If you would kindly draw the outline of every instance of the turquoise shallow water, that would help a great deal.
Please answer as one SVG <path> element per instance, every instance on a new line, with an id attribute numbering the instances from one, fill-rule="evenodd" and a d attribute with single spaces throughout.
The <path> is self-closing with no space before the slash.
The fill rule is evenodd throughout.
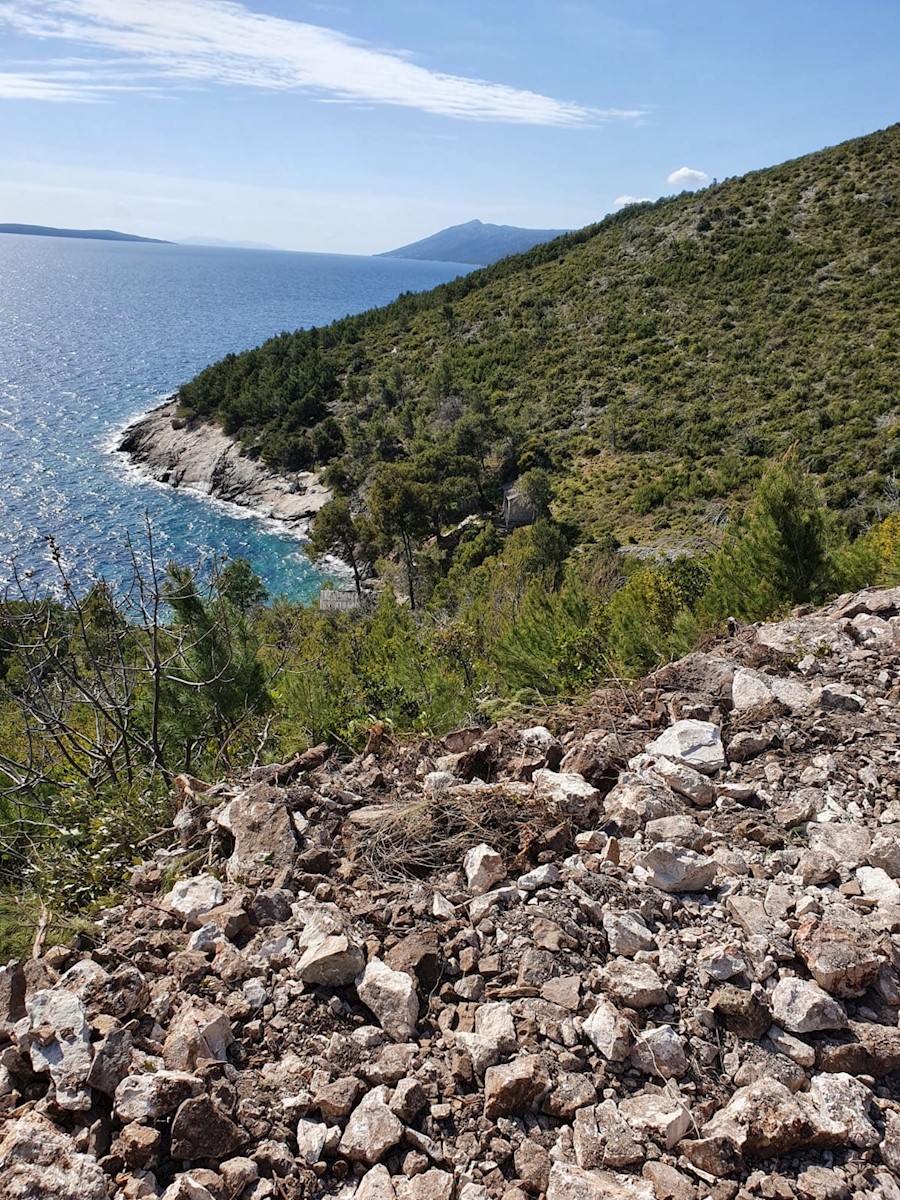
<path id="1" fill-rule="evenodd" d="M 142 555 L 145 514 L 150 518 L 158 559 L 198 565 L 217 555 L 248 557 L 272 594 L 306 600 L 318 590 L 319 580 L 298 542 L 283 535 L 275 525 L 220 504 L 148 482 L 112 451 L 116 433 L 212 361 L 255 345 L 283 330 L 318 324 L 389 302 L 403 291 L 428 289 L 467 270 L 456 265 L 348 256 L 245 251 L 0 235 L 0 589 L 8 588 L 16 570 L 33 585 L 55 590 L 58 580 L 50 559 L 48 536 L 54 538 L 79 589 L 100 576 L 120 588 L 130 577 L 129 532 Z"/>

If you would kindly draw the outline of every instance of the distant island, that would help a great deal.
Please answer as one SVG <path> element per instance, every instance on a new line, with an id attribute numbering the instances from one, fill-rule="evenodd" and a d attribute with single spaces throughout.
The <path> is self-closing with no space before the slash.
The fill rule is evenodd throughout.
<path id="1" fill-rule="evenodd" d="M 488 224 L 476 219 L 442 230 L 427 238 L 378 255 L 380 257 L 453 262 L 486 266 L 510 255 L 524 252 L 539 244 L 555 239 L 568 230 L 532 229 L 503 225 Z"/>
<path id="2" fill-rule="evenodd" d="M 51 227 L 38 225 L 7 223 L 0 223 L 0 234 L 17 234 L 54 237 L 161 244 L 173 244 L 162 239 L 149 238 L 106 229 L 86 230 Z"/>

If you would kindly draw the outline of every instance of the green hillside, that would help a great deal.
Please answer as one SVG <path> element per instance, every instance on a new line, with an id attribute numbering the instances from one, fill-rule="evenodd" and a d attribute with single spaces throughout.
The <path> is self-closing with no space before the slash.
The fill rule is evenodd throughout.
<path id="1" fill-rule="evenodd" d="M 499 501 L 501 486 L 532 467 L 546 468 L 552 477 L 555 514 L 586 540 L 611 533 L 621 539 L 677 538 L 723 516 L 723 503 L 744 497 L 763 464 L 796 441 L 832 506 L 844 510 L 857 528 L 875 513 L 900 461 L 897 349 L 900 332 L 900 125 L 694 194 L 633 206 L 590 227 L 421 295 L 404 295 L 391 305 L 323 328 L 286 334 L 207 369 L 180 392 L 184 411 L 213 417 L 274 466 L 327 466 L 330 481 L 360 504 L 383 463 L 404 463 L 403 477 L 423 484 L 434 528 Z"/>

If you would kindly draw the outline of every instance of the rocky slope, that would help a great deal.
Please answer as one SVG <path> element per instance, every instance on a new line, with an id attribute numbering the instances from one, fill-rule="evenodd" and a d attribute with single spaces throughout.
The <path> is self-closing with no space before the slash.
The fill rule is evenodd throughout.
<path id="1" fill-rule="evenodd" d="M 213 788 L 182 776 L 171 844 L 136 870 L 128 902 L 105 915 L 97 944 L 74 943 L 0 971 L 0 1196 L 92 1200 L 164 1196 L 166 1200 L 254 1200 L 325 1196 L 361 1200 L 831 1200 L 900 1197 L 900 809 L 897 700 L 900 689 L 900 589 L 843 597 L 826 609 L 739 631 L 731 641 L 662 669 L 639 690 L 598 692 L 584 708 L 554 712 L 543 726 L 461 730 L 436 743 L 396 745 L 377 727 L 363 756 L 341 763 L 324 748 Z"/>
<path id="2" fill-rule="evenodd" d="M 275 472 L 248 456 L 234 439 L 227 436 L 218 425 L 200 420 L 183 421 L 177 417 L 177 401 L 173 400 L 151 411 L 127 429 L 117 447 L 155 479 L 174 487 L 185 487 L 250 509 L 264 516 L 280 520 L 303 532 L 311 519 L 331 496 L 313 472 Z"/>

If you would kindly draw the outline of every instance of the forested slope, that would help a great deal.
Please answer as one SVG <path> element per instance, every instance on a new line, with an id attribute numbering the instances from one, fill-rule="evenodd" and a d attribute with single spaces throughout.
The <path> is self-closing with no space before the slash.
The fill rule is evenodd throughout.
<path id="1" fill-rule="evenodd" d="M 324 466 L 337 489 L 363 498 L 380 463 L 395 461 L 434 498 L 436 525 L 497 500 L 500 484 L 535 466 L 548 469 L 554 479 L 555 507 L 586 539 L 606 533 L 644 537 L 655 527 L 690 527 L 745 490 L 763 462 L 797 441 L 831 502 L 859 524 L 877 508 L 900 458 L 897 368 L 900 195 L 900 125 L 694 194 L 629 208 L 590 227 L 421 295 L 404 295 L 391 305 L 323 328 L 282 334 L 259 348 L 212 366 L 180 390 L 183 411 L 213 417 L 274 466 Z"/>

